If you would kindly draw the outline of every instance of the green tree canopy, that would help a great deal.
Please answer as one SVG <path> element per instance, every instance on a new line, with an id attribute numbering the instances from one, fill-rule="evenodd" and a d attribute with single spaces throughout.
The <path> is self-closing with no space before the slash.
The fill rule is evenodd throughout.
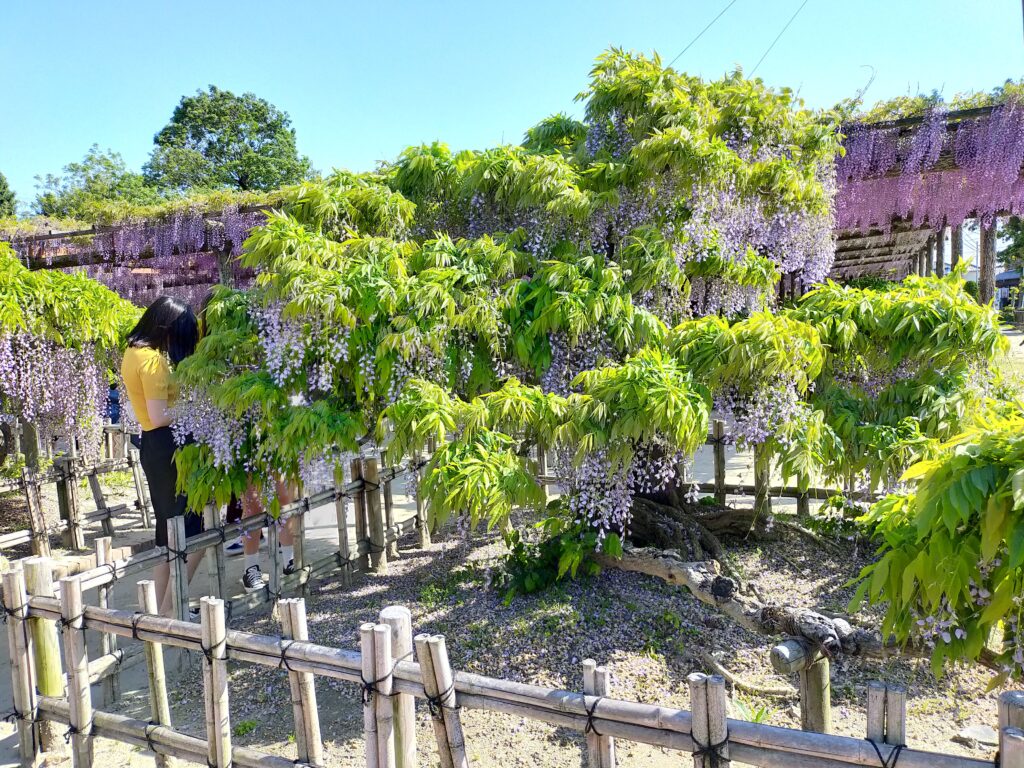
<path id="1" fill-rule="evenodd" d="M 6 177 L 0 172 L 0 218 L 14 216 L 16 208 L 16 199 L 14 193 L 9 186 Z"/>
<path id="2" fill-rule="evenodd" d="M 91 220 L 98 206 L 113 201 L 119 201 L 139 205 L 153 204 L 161 199 L 160 193 L 146 182 L 145 178 L 139 173 L 128 169 L 121 155 L 111 150 L 102 151 L 96 143 L 89 148 L 81 162 L 68 163 L 60 175 L 48 174 L 44 177 L 36 176 L 38 192 L 34 204 L 35 211 L 43 216 Z"/>
<path id="3" fill-rule="evenodd" d="M 211 85 L 207 91 L 184 97 L 175 109 L 169 123 L 154 136 L 155 148 L 145 167 L 146 178 L 161 189 L 180 190 L 191 188 L 209 189 L 231 187 L 243 190 L 270 190 L 306 179 L 310 173 L 309 159 L 297 153 L 295 132 L 287 113 L 252 93 L 245 93 L 239 96 Z"/>

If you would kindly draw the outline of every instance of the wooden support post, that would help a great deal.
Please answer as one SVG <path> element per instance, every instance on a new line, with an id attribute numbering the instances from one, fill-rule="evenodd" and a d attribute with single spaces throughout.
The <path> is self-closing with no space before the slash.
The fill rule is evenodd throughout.
<path id="1" fill-rule="evenodd" d="M 804 519 L 810 514 L 809 502 L 810 498 L 808 493 L 800 493 L 797 497 L 797 513 L 799 518 Z"/>
<path id="2" fill-rule="evenodd" d="M 93 712 L 90 689 L 88 656 L 83 617 L 84 608 L 80 578 L 76 576 L 61 579 L 61 613 L 68 678 L 69 724 L 72 759 L 75 768 L 91 768 L 93 761 L 93 747 L 92 728 Z"/>
<path id="3" fill-rule="evenodd" d="M 306 595 L 309 578 L 309 573 L 306 569 L 305 542 L 307 517 L 310 511 L 310 506 L 308 498 L 303 498 L 303 507 L 295 519 L 293 542 L 293 561 L 296 571 L 299 575 L 299 594 Z"/>
<path id="4" fill-rule="evenodd" d="M 420 483 L 422 475 L 422 469 L 420 465 L 422 458 L 418 451 L 414 458 L 416 468 L 407 481 L 413 484 L 411 491 L 415 498 L 416 516 L 416 526 L 418 531 L 420 548 L 425 549 L 431 546 L 431 532 L 425 503 L 420 492 Z"/>
<path id="5" fill-rule="evenodd" d="M 991 303 L 995 297 L 996 241 L 995 219 L 989 225 L 982 222 L 979 231 L 979 240 L 980 262 L 978 287 L 979 303 L 983 305 Z"/>
<path id="6" fill-rule="evenodd" d="M 999 752 L 1002 759 L 1001 766 L 1008 766 L 1005 755 L 1009 752 L 1018 754 L 1021 760 L 1017 765 L 1024 768 L 1024 754 L 1017 745 L 1009 745 L 1011 740 L 1007 735 L 1007 729 L 1024 730 L 1024 692 L 1018 691 L 1008 691 L 1000 694 L 998 701 Z"/>
<path id="7" fill-rule="evenodd" d="M 49 557 L 51 553 L 48 529 L 42 507 L 40 488 L 40 483 L 35 473 L 26 467 L 22 472 L 22 479 L 26 497 L 31 537 L 31 547 L 33 555 L 44 557 Z"/>
<path id="8" fill-rule="evenodd" d="M 392 480 L 388 479 L 383 485 L 383 494 L 384 516 L 387 557 L 391 559 L 399 559 L 398 537 L 398 533 L 395 522 L 393 503 Z"/>
<path id="9" fill-rule="evenodd" d="M 295 736 L 298 749 L 298 761 L 314 766 L 324 766 L 323 747 L 313 673 L 306 672 L 289 672 L 289 676 L 295 721 Z M 291 599 L 280 601 L 282 623 L 285 637 L 297 642 L 309 642 L 305 603 L 303 599 Z"/>
<path id="10" fill-rule="evenodd" d="M 831 713 L 829 671 L 828 661 L 818 650 L 805 640 L 792 638 L 773 647 L 770 654 L 771 663 L 775 671 L 781 674 L 799 673 L 800 689 L 801 726 L 803 730 L 829 734 L 831 730 Z"/>
<path id="11" fill-rule="evenodd" d="M 20 569 L 3 573 L 3 597 L 7 618 L 9 657 L 12 676 L 14 708 L 19 741 L 20 765 L 24 768 L 31 768 L 35 765 L 40 746 L 36 726 L 36 694 L 35 677 L 32 658 L 34 654 L 33 638 L 27 623 L 28 606 L 24 574 Z"/>
<path id="12" fill-rule="evenodd" d="M 935 259 L 934 255 L 936 248 L 936 238 L 934 232 L 928 239 L 925 254 L 925 276 L 932 276 L 933 272 L 933 267 Z"/>
<path id="13" fill-rule="evenodd" d="M 28 623 L 31 631 L 36 685 L 41 695 L 62 699 L 65 695 L 65 684 L 62 666 L 57 627 L 55 622 L 39 618 L 29 618 Z M 52 566 L 49 558 L 34 557 L 24 560 L 24 570 L 28 595 L 53 598 L 55 594 L 52 577 Z M 41 750 L 45 752 L 57 752 L 63 749 L 63 741 L 58 733 L 57 724 L 47 719 L 38 724 Z"/>
<path id="14" fill-rule="evenodd" d="M 384 624 L 374 626 L 374 642 L 376 691 L 374 695 L 377 724 L 378 759 L 379 768 L 396 768 L 396 753 L 394 727 L 394 712 L 391 697 L 393 690 L 391 635 L 391 628 Z"/>
<path id="15" fill-rule="evenodd" d="M 370 568 L 376 574 L 385 576 L 388 572 L 388 567 L 384 523 L 381 504 L 381 494 L 377 459 L 369 458 L 364 461 L 363 472 L 363 477 L 366 488 L 365 494 L 368 519 L 368 525 L 370 548 Z"/>
<path id="16" fill-rule="evenodd" d="M 727 717 L 727 701 L 724 678 L 719 675 L 707 676 L 706 683 L 708 725 L 708 737 L 712 752 L 710 764 L 719 768 L 730 768 Z"/>
<path id="17" fill-rule="evenodd" d="M 169 586 L 172 602 L 172 617 L 180 621 L 189 621 L 189 589 L 185 551 L 186 537 L 184 516 L 179 515 L 166 521 L 168 540 Z M 190 663 L 188 652 L 183 649 L 176 649 L 174 667 L 181 672 Z"/>
<path id="18" fill-rule="evenodd" d="M 368 534 L 367 511 L 367 497 L 365 485 L 354 492 L 353 499 L 353 504 L 355 519 L 355 532 L 357 559 L 357 568 L 364 572 L 369 570 L 369 552 L 359 554 L 359 548 L 365 542 L 368 546 L 370 542 Z M 351 473 L 353 482 L 360 483 L 364 482 L 363 471 L 363 461 L 358 458 L 351 462 Z"/>
<path id="19" fill-rule="evenodd" d="M 951 229 L 951 268 L 956 268 L 961 258 L 963 246 L 962 225 L 957 225 Z"/>
<path id="20" fill-rule="evenodd" d="M 885 706 L 886 690 L 884 684 L 876 681 L 868 682 L 867 698 L 866 738 L 878 744 L 884 743 L 885 737 Z"/>
<path id="21" fill-rule="evenodd" d="M 613 737 L 601 734 L 598 738 L 598 745 L 601 768 L 616 768 L 615 745 Z M 598 666 L 595 671 L 595 692 L 598 697 L 609 697 L 610 677 L 609 670 L 604 666 Z M 723 698 L 722 721 L 723 730 L 725 723 L 725 711 Z M 724 698 L 724 683 L 722 690 Z M 727 768 L 726 764 L 723 768 Z"/>
<path id="22" fill-rule="evenodd" d="M 754 482 L 755 486 L 754 503 L 755 514 L 759 516 L 766 516 L 771 514 L 772 510 L 770 492 L 771 455 L 766 445 L 761 444 L 754 447 Z"/>
<path id="23" fill-rule="evenodd" d="M 935 267 L 935 276 L 942 277 L 945 273 L 945 248 L 946 228 L 944 225 L 936 232 Z"/>
<path id="24" fill-rule="evenodd" d="M 349 541 L 349 499 L 344 490 L 345 486 L 344 467 L 339 465 L 335 469 L 334 475 L 336 520 L 338 536 L 338 554 L 342 569 L 341 578 L 343 586 L 350 586 L 352 579 L 352 569 L 354 565 L 351 554 L 351 549 Z"/>
<path id="25" fill-rule="evenodd" d="M 1000 737 L 1001 747 L 999 753 L 999 763 L 1002 768 L 1024 768 L 1024 730 L 1016 728 L 1007 728 L 1000 731 Z"/>
<path id="26" fill-rule="evenodd" d="M 133 448 L 128 450 L 128 459 L 133 478 L 137 500 L 136 505 L 142 516 L 143 528 L 148 529 L 152 527 L 151 510 L 151 503 L 147 485 L 141 465 L 139 451 Z"/>
<path id="27" fill-rule="evenodd" d="M 392 698 L 394 715 L 395 748 L 397 768 L 416 768 L 417 762 L 415 712 L 415 698 L 408 694 L 398 694 Z M 379 622 L 390 627 L 391 667 L 400 660 L 407 660 L 411 658 L 413 649 L 411 615 L 409 609 L 403 606 L 387 606 L 380 613 Z"/>
<path id="28" fill-rule="evenodd" d="M 548 474 L 547 464 L 547 448 L 543 442 L 538 442 L 536 446 L 537 456 L 537 476 L 543 478 Z M 549 499 L 549 494 L 547 482 L 541 479 L 540 485 L 542 494 L 542 504 L 546 509 Z"/>
<path id="29" fill-rule="evenodd" d="M 596 706 L 596 701 L 588 702 L 585 697 L 596 696 L 596 661 L 592 659 L 586 659 L 582 662 L 583 672 L 583 689 L 585 705 L 590 709 Z M 592 730 L 587 730 L 585 734 L 587 757 L 587 768 L 601 768 L 601 759 L 598 734 Z"/>
<path id="30" fill-rule="evenodd" d="M 170 726 L 171 722 L 162 644 L 143 640 L 143 647 L 147 665 L 151 719 L 154 725 Z M 152 615 L 159 615 L 159 610 L 154 581 L 144 580 L 137 583 L 140 610 L 144 613 Z M 155 756 L 156 768 L 168 768 L 173 765 L 173 760 L 157 752 Z"/>
<path id="31" fill-rule="evenodd" d="M 917 270 L 916 274 L 920 276 L 925 276 L 925 264 L 927 257 L 927 247 L 925 247 L 918 253 L 917 266 Z"/>
<path id="32" fill-rule="evenodd" d="M 429 647 L 430 634 L 417 634 L 414 639 L 416 657 L 420 667 L 422 682 L 425 694 L 429 701 L 434 702 L 438 701 L 439 691 L 437 685 L 437 679 Z M 441 768 L 454 768 L 454 763 L 448 739 L 444 718 L 440 706 L 430 705 L 430 712 Z"/>
<path id="33" fill-rule="evenodd" d="M 716 502 L 721 506 L 725 506 L 726 500 L 725 485 L 726 469 L 725 446 L 724 442 L 725 434 L 725 426 L 721 420 L 716 419 L 713 424 L 713 442 L 712 446 L 714 465 L 714 482 Z"/>
<path id="34" fill-rule="evenodd" d="M 437 689 L 440 697 L 440 703 L 454 768 L 468 768 L 469 763 L 466 753 L 464 736 L 454 686 L 453 676 L 449 661 L 444 635 L 432 635 L 427 642 L 434 670 Z"/>
<path id="35" fill-rule="evenodd" d="M 367 768 L 379 768 L 377 725 L 374 696 L 368 693 L 364 693 L 363 700 L 363 727 L 366 764 Z M 376 678 L 375 645 L 374 624 L 370 623 L 363 623 L 360 628 L 361 678 L 368 683 L 372 683 Z"/>
<path id="36" fill-rule="evenodd" d="M 203 668 L 204 688 L 206 695 L 206 714 L 208 745 L 208 764 L 217 768 L 228 768 L 232 765 L 230 716 L 228 682 L 225 609 L 223 600 L 205 596 L 200 602 L 203 652 L 206 658 Z"/>
<path id="37" fill-rule="evenodd" d="M 38 472 L 40 452 L 38 432 L 35 427 L 31 422 L 22 419 L 19 421 L 20 427 L 20 443 L 21 453 L 23 454 L 26 468 L 32 472 Z"/>
<path id="38" fill-rule="evenodd" d="M 281 598 L 281 557 L 279 540 L 280 532 L 278 520 L 269 520 L 267 525 L 268 535 L 267 546 L 270 563 L 268 587 L 270 600 L 276 602 Z"/>
<path id="39" fill-rule="evenodd" d="M 694 743 L 693 768 L 715 768 L 710 756 L 706 751 L 710 745 L 709 726 L 707 707 L 707 676 L 702 673 L 692 673 L 687 677 L 690 694 L 691 726 L 691 735 Z"/>
<path id="40" fill-rule="evenodd" d="M 211 594 L 222 599 L 226 598 L 226 586 L 225 582 L 226 568 L 226 557 L 223 542 L 213 547 L 213 557 L 207 557 L 208 581 L 208 588 Z M 212 503 L 206 506 L 203 513 L 206 530 L 218 530 L 222 524 L 221 509 L 219 505 Z"/>
<path id="41" fill-rule="evenodd" d="M 108 536 L 96 538 L 95 545 L 96 567 L 108 566 L 113 567 L 112 539 Z M 120 681 L 119 674 L 115 673 L 103 679 L 103 689 L 104 703 L 116 702 L 120 697 Z M 116 634 L 103 632 L 100 637 L 101 645 L 101 655 L 106 656 L 117 651 L 118 642 Z M 98 587 L 98 605 L 101 609 L 110 607 L 110 597 L 113 581 L 109 585 Z"/>
<path id="42" fill-rule="evenodd" d="M 88 482 L 93 500 L 98 512 L 99 510 L 107 510 L 108 506 L 101 486 L 98 473 L 93 470 L 88 476 Z M 114 534 L 112 520 L 108 517 L 103 520 L 104 534 L 112 537 Z"/>
<path id="43" fill-rule="evenodd" d="M 64 535 L 64 541 L 66 548 L 74 550 L 81 550 L 85 548 L 84 534 L 81 524 L 76 465 L 75 459 L 66 456 L 54 461 L 62 476 L 57 485 L 58 504 L 61 518 L 67 522 L 67 528 Z"/>

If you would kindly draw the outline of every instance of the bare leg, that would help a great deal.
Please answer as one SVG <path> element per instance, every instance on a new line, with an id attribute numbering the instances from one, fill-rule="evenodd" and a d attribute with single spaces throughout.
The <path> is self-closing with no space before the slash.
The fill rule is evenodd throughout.
<path id="1" fill-rule="evenodd" d="M 242 497 L 243 519 L 262 514 L 263 508 L 258 492 L 251 482 L 247 487 Z M 245 555 L 253 555 L 258 554 L 261 534 L 260 530 L 245 532 L 242 537 L 243 541 L 243 550 Z"/>
<path id="2" fill-rule="evenodd" d="M 171 611 L 171 597 L 169 589 L 170 571 L 169 563 L 164 562 L 159 564 L 154 567 L 153 574 L 155 585 L 155 589 L 158 600 L 158 608 L 160 615 L 170 617 Z"/>

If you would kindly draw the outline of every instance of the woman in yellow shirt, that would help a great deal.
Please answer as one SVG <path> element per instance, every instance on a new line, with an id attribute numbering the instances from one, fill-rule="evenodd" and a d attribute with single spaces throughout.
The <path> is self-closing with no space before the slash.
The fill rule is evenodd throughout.
<path id="1" fill-rule="evenodd" d="M 190 305 L 164 295 L 153 302 L 127 337 L 128 346 L 123 359 L 121 371 L 130 403 L 142 429 L 140 458 L 150 491 L 150 496 L 156 518 L 156 545 L 168 546 L 167 522 L 176 516 L 185 515 L 186 536 L 193 536 L 203 530 L 202 516 L 186 512 L 186 497 L 176 493 L 177 476 L 174 457 L 176 446 L 171 427 L 170 409 L 177 397 L 177 388 L 172 379 L 172 367 L 193 352 L 198 341 L 198 323 Z M 154 575 L 161 613 L 169 616 L 172 604 L 169 588 L 169 564 L 163 563 L 155 568 Z M 187 559 L 189 580 L 202 561 L 202 551 Z"/>

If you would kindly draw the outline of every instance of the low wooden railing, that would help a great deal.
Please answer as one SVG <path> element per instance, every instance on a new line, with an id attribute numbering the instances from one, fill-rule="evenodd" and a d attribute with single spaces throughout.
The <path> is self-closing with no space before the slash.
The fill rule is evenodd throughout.
<path id="1" fill-rule="evenodd" d="M 40 755 L 40 724 L 47 722 L 66 724 L 75 768 L 92 766 L 97 735 L 151 750 L 163 758 L 176 757 L 213 766 L 322 766 L 324 762 L 314 676 L 353 682 L 361 688 L 367 765 L 371 768 L 413 768 L 416 764 L 415 702 L 428 703 L 441 765 L 463 768 L 469 765 L 462 724 L 464 710 L 478 709 L 515 715 L 584 733 L 589 766 L 615 768 L 615 741 L 629 741 L 692 754 L 695 768 L 726 767 L 730 760 L 764 768 L 837 768 L 896 764 L 903 768 L 989 768 L 989 761 L 905 747 L 905 706 L 878 707 L 877 685 L 869 693 L 877 703 L 869 708 L 869 740 L 775 727 L 727 718 L 725 682 L 719 676 L 690 675 L 691 711 L 612 698 L 593 681 L 608 678 L 591 660 L 583 662 L 584 693 L 452 671 L 443 635 L 412 635 L 410 613 L 402 607 L 385 608 L 378 622 L 360 626 L 360 653 L 307 642 L 304 600 L 280 600 L 281 638 L 227 629 L 224 601 L 203 597 L 200 624 L 83 604 L 83 576 L 63 578 L 55 595 L 28 594 L 22 572 L 4 573 L 5 608 L 12 656 L 12 677 L 22 765 L 32 765 Z M 295 761 L 233 745 L 229 709 L 228 660 L 280 669 L 289 679 L 296 736 Z M 148 722 L 94 709 L 90 691 L 90 664 L 85 639 L 90 630 L 141 642 L 146 650 L 153 718 Z M 170 722 L 163 658 L 166 647 L 180 650 L 202 666 L 206 709 L 205 739 L 177 731 Z M 39 696 L 34 639 L 40 630 L 54 637 L 60 626 L 66 662 L 67 696 Z M 1000 761 L 1001 768 L 1024 768 L 1024 694 L 1006 693 L 999 699 Z M 139 583 L 140 602 L 147 611 L 156 605 L 151 581 Z"/>

